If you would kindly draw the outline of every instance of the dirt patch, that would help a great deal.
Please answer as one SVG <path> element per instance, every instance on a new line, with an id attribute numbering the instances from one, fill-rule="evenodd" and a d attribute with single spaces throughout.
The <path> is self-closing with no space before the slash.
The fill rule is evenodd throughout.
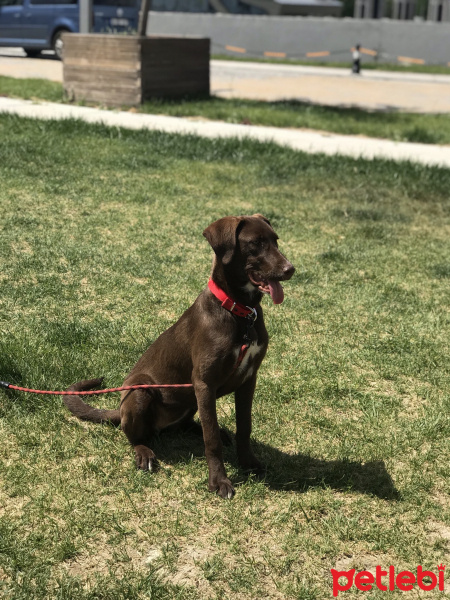
<path id="1" fill-rule="evenodd" d="M 228 553 L 225 547 L 218 548 L 211 544 L 202 545 L 201 539 L 194 543 L 191 539 L 188 543 L 168 547 L 151 546 L 144 561 L 147 567 L 154 569 L 154 573 L 164 583 L 180 586 L 188 586 L 196 589 L 203 599 L 217 597 L 218 593 L 223 594 L 227 597 L 232 597 L 236 600 L 240 598 L 248 598 L 247 591 L 237 592 L 234 586 L 232 590 L 229 581 L 223 578 L 222 574 L 245 569 L 242 558 L 243 554 L 251 558 L 252 569 L 259 571 L 259 583 L 264 589 L 265 597 L 277 600 L 282 600 L 284 596 L 278 589 L 271 575 L 264 556 L 264 549 L 268 547 L 267 542 L 263 544 L 248 543 L 242 542 L 241 553 Z M 277 553 L 277 548 L 270 547 L 271 554 Z"/>
<path id="2" fill-rule="evenodd" d="M 375 575 L 377 565 L 391 564 L 388 560 L 378 555 L 373 555 L 368 553 L 356 554 L 358 555 L 346 554 L 339 558 L 334 567 L 337 571 L 347 571 L 354 568 L 358 571 L 368 571 L 374 575 Z"/>
<path id="3" fill-rule="evenodd" d="M 74 559 L 66 562 L 64 565 L 65 570 L 72 576 L 80 578 L 84 581 L 88 579 L 90 575 L 97 574 L 106 574 L 112 572 L 120 574 L 131 567 L 135 569 L 144 569 L 144 557 L 135 547 L 129 546 L 121 546 L 119 551 L 116 551 L 105 543 L 101 545 L 98 550 L 85 552 L 81 554 Z"/>
<path id="4" fill-rule="evenodd" d="M 160 577 L 162 581 L 176 585 L 191 586 L 196 588 L 204 593 L 208 593 L 212 591 L 209 583 L 205 578 L 201 565 L 206 561 L 211 554 L 211 550 L 189 544 L 180 550 L 176 563 L 175 569 L 171 569 L 167 566 L 163 565 L 156 569 L 156 573 Z M 157 565 L 163 559 L 164 553 L 163 549 L 154 546 L 149 549 L 145 562 L 148 565 Z"/>
<path id="5" fill-rule="evenodd" d="M 428 528 L 429 536 L 432 541 L 443 540 L 450 543 L 450 527 L 440 522 L 433 522 L 433 521 L 428 524 Z"/>

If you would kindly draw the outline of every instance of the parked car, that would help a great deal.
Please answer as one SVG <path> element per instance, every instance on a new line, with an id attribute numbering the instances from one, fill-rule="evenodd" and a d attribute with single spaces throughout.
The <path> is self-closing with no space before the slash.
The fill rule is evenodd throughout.
<path id="1" fill-rule="evenodd" d="M 0 0 L 0 46 L 15 47 L 22 47 L 28 56 L 36 56 L 44 49 L 53 49 L 57 57 L 61 59 L 63 46 L 62 33 L 67 32 L 79 32 L 79 5 L 78 0 Z M 139 7 L 138 0 L 94 0 L 93 31 L 107 33 L 132 32 L 137 30 Z"/>

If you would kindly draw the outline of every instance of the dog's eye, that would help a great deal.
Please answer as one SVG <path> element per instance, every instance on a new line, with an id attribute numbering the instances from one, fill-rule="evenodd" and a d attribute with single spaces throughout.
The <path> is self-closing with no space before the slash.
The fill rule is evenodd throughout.
<path id="1" fill-rule="evenodd" d="M 263 244 L 263 240 L 251 240 L 249 243 L 250 250 L 252 253 L 256 253 L 260 251 L 261 251 Z"/>

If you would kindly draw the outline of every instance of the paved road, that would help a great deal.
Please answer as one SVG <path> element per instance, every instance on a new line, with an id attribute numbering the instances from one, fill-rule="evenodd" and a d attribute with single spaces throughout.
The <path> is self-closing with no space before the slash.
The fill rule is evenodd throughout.
<path id="1" fill-rule="evenodd" d="M 63 78 L 62 62 L 56 59 L 53 52 L 47 51 L 42 54 L 42 58 L 27 58 L 21 49 L 9 48 L 0 48 L 0 75 L 24 79 L 32 78 L 47 79 L 53 81 L 61 82 Z"/>
<path id="2" fill-rule="evenodd" d="M 212 60 L 211 65 L 211 90 L 213 94 L 223 97 L 240 97 L 264 100 L 296 99 L 308 102 L 333 106 L 356 106 L 372 110 L 398 110 L 427 113 L 436 112 L 450 113 L 450 76 L 364 70 L 361 76 L 351 75 L 350 70 L 330 68 L 244 62 L 220 61 Z M 22 50 L 0 48 L 0 75 L 28 78 L 33 77 L 44 78 L 56 81 L 62 81 L 62 63 L 54 59 L 50 52 L 38 59 L 24 58 Z"/>

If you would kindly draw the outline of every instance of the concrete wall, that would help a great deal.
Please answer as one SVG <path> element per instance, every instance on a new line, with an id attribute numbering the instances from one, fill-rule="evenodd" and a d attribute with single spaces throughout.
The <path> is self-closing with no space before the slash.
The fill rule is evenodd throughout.
<path id="1" fill-rule="evenodd" d="M 428 13 L 427 17 L 429 20 L 440 21 L 450 21 L 450 0 L 429 0 L 428 7 Z"/>
<path id="2" fill-rule="evenodd" d="M 358 19 L 362 18 L 369 19 L 379 19 L 385 17 L 385 4 L 384 0 L 355 0 L 354 4 L 354 8 L 353 17 Z"/>
<path id="3" fill-rule="evenodd" d="M 306 53 L 314 52 L 331 51 L 331 56 L 318 58 L 315 60 L 342 61 L 351 61 L 350 47 L 358 43 L 364 48 L 375 50 L 380 53 L 378 61 L 396 63 L 399 56 L 423 59 L 428 64 L 440 64 L 447 65 L 450 61 L 450 23 L 418 22 L 405 22 L 386 19 L 376 20 L 343 18 L 283 17 L 210 14 L 166 13 L 150 12 L 147 33 L 162 34 L 200 35 L 211 37 L 211 54 L 228 54 L 244 58 L 262 57 L 265 52 L 286 52 L 288 58 L 306 58 Z M 237 53 L 224 49 L 227 45 L 245 49 L 246 53 Z M 363 62 L 370 62 L 375 59 L 367 55 L 362 55 Z"/>

